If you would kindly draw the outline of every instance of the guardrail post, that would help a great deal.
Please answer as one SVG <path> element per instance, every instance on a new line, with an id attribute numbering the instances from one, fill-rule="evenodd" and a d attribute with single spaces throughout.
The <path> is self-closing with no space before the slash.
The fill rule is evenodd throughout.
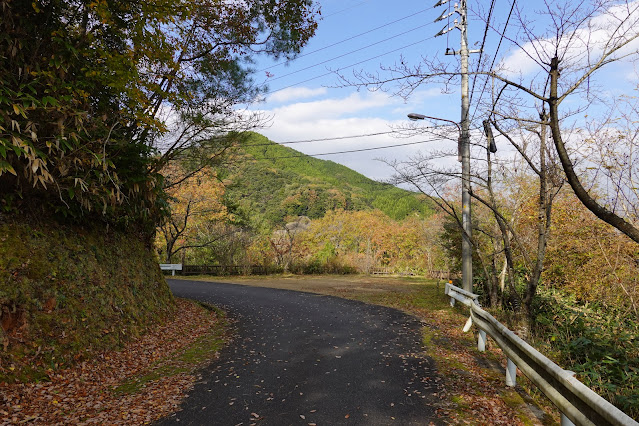
<path id="1" fill-rule="evenodd" d="M 575 426 L 575 424 L 562 413 L 561 414 L 561 420 L 560 425 L 563 426 Z"/>
<path id="2" fill-rule="evenodd" d="M 509 358 L 507 359 L 506 374 L 506 385 L 510 387 L 512 387 L 516 386 L 516 371 L 517 367 L 515 363 Z"/>
<path id="3" fill-rule="evenodd" d="M 562 411 L 560 418 L 560 425 L 563 426 L 575 426 L 575 425 Z M 566 372 L 567 373 L 574 377 L 576 373 L 572 371 L 565 370 Z"/>
<path id="4" fill-rule="evenodd" d="M 455 299 L 451 297 L 450 300 L 450 306 L 453 307 L 455 306 Z"/>
<path id="5" fill-rule="evenodd" d="M 486 342 L 487 336 L 485 331 L 481 330 L 479 330 L 478 341 L 478 351 L 483 352 L 486 350 Z"/>

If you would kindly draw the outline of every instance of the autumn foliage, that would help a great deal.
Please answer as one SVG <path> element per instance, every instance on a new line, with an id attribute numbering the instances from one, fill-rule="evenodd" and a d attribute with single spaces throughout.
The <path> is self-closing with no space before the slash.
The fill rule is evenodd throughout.
<path id="1" fill-rule="evenodd" d="M 185 254 L 186 249 L 201 247 L 205 247 L 215 240 L 216 234 L 216 225 L 225 221 L 228 215 L 226 207 L 223 203 L 224 186 L 217 180 L 214 172 L 208 167 L 183 180 L 182 177 L 189 173 L 176 163 L 165 168 L 165 180 L 170 183 L 167 191 L 169 207 L 171 214 L 165 218 L 159 229 L 158 238 L 156 242 L 162 259 L 167 263 L 171 263 L 174 256 L 180 253 Z"/>

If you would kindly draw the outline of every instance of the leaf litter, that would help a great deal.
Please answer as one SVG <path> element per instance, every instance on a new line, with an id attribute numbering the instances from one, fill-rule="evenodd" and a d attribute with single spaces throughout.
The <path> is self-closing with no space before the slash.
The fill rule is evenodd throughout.
<path id="1" fill-rule="evenodd" d="M 207 359 L 198 358 L 184 362 L 178 358 L 199 340 L 214 332 L 219 334 L 224 322 L 215 311 L 211 311 L 194 302 L 176 298 L 177 309 L 175 317 L 164 325 L 158 326 L 137 340 L 129 342 L 122 350 L 97 353 L 91 361 L 86 361 L 69 368 L 50 373 L 48 381 L 25 383 L 0 383 L 0 425 L 25 423 L 50 425 L 61 424 L 89 425 L 94 424 L 126 425 L 133 424 L 147 424 L 178 410 L 179 404 L 197 380 L 195 370 L 205 362 L 209 362 L 212 358 L 210 353 Z M 128 381 L 137 385 L 123 390 L 122 385 Z M 148 379 L 140 381 L 140 377 Z"/>

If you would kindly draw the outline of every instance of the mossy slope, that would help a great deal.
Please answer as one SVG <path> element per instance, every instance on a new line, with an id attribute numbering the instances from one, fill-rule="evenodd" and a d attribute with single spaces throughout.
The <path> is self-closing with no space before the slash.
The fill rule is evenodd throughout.
<path id="1" fill-rule="evenodd" d="M 152 252 L 138 235 L 118 232 L 58 225 L 48 221 L 45 226 L 13 221 L 0 223 L 0 377 L 0 382 L 45 378 L 53 371 L 101 350 L 114 348 L 152 324 L 163 321 L 175 311 L 173 298 Z"/>

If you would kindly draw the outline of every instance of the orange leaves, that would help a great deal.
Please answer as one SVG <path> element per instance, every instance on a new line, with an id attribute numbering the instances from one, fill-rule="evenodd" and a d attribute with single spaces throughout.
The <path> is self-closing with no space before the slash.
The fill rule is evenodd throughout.
<path id="1" fill-rule="evenodd" d="M 378 210 L 368 211 L 347 211 L 339 209 L 327 212 L 323 218 L 313 220 L 308 230 L 300 234 L 298 244 L 300 252 L 324 261 L 335 258 L 347 265 L 365 272 L 371 267 L 384 265 L 403 269 L 431 267 L 437 250 L 436 246 L 437 240 L 431 225 L 422 219 L 410 218 L 402 222 L 396 222 Z"/>
<path id="2" fill-rule="evenodd" d="M 113 390 L 126 378 L 137 374 L 159 361 L 157 368 L 162 368 L 161 359 L 184 348 L 208 331 L 217 322 L 216 318 L 193 303 L 178 299 L 178 315 L 166 325 L 158 327 L 138 340 L 130 343 L 122 351 L 100 354 L 91 362 L 84 362 L 66 370 L 51 374 L 51 381 L 22 384 L 0 385 L 0 416 L 13 424 L 24 423 L 31 421 L 41 424 L 82 424 L 86 423 L 109 424 L 142 424 L 149 423 L 175 410 L 196 377 L 186 374 L 180 374 L 170 377 L 161 377 L 133 393 L 117 393 Z"/>
<path id="3" fill-rule="evenodd" d="M 210 237 L 212 228 L 228 219 L 227 209 L 223 202 L 224 188 L 223 184 L 218 181 L 213 171 L 207 168 L 192 174 L 177 164 L 169 164 L 165 170 L 165 178 L 167 182 L 177 182 L 166 190 L 169 197 L 170 215 L 160 227 L 156 243 L 159 248 L 164 250 L 167 258 L 189 246 L 206 244 L 205 239 Z"/>

